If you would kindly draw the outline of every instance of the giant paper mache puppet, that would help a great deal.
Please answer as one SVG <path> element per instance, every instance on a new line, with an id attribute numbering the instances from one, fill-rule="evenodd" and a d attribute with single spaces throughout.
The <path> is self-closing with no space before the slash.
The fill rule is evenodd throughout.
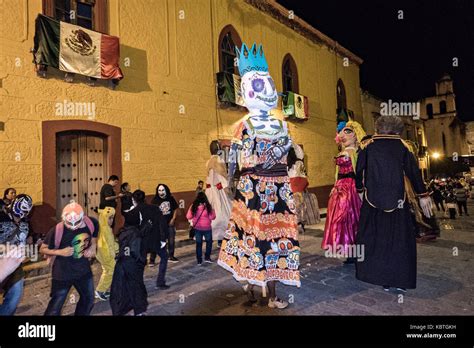
<path id="1" fill-rule="evenodd" d="M 361 125 L 357 122 L 351 120 L 348 122 L 340 122 L 337 127 L 337 131 L 336 142 L 341 146 L 341 150 L 335 158 L 336 170 L 336 179 L 334 187 L 331 191 L 327 209 L 327 216 L 325 224 L 324 234 L 321 246 L 326 252 L 326 256 L 344 256 L 348 259 L 343 263 L 354 263 L 357 259 L 351 253 L 355 244 L 356 237 L 359 227 L 360 210 L 362 202 L 357 192 L 355 182 L 355 171 L 357 160 L 357 153 L 359 145 L 366 134 Z"/>
<path id="2" fill-rule="evenodd" d="M 253 288 L 252 285 L 261 286 L 265 297 L 266 284 L 270 292 L 269 307 L 274 308 L 283 308 L 284 304 L 273 295 L 278 303 L 271 301 L 276 282 L 300 287 L 299 261 L 300 255 L 294 200 L 287 171 L 287 155 L 292 145 L 286 122 L 272 116 L 269 112 L 277 106 L 278 97 L 274 82 L 268 71 L 268 67 L 262 46 L 255 44 L 249 49 L 244 43 L 240 50 L 236 49 L 241 80 L 241 90 L 244 101 L 249 113 L 238 125 L 235 131 L 230 152 L 228 178 L 232 180 L 238 162 L 240 173 L 230 219 L 224 238 L 218 261 L 219 265 L 231 272 L 235 279 L 245 284 L 243 289 Z"/>

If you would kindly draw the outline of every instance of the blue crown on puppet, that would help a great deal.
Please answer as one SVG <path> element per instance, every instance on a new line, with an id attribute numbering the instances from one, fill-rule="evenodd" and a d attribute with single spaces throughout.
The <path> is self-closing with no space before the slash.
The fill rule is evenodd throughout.
<path id="1" fill-rule="evenodd" d="M 261 44 L 257 47 L 257 45 L 255 42 L 249 50 L 246 44 L 244 42 L 240 50 L 236 46 L 235 49 L 238 59 L 238 67 L 240 75 L 241 76 L 250 71 L 259 71 L 268 72 L 268 65 L 266 59 L 264 55 L 263 48 Z"/>

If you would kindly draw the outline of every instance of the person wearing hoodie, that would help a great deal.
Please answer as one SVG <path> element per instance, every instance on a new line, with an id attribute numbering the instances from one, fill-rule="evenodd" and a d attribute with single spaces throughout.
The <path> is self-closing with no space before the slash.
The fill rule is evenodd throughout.
<path id="1" fill-rule="evenodd" d="M 156 193 L 154 199 L 153 197 L 152 203 L 158 206 L 168 226 L 168 233 L 167 231 L 168 239 L 168 246 L 169 262 L 175 263 L 180 261 L 174 256 L 175 250 L 175 240 L 176 234 L 175 223 L 177 215 L 178 209 L 178 205 L 175 199 L 172 195 L 170 190 L 168 186 L 164 184 L 159 184 L 156 189 Z"/>
<path id="2" fill-rule="evenodd" d="M 147 291 L 144 282 L 144 269 L 146 262 L 146 251 L 143 239 L 151 231 L 152 225 L 142 212 L 144 205 L 145 192 L 137 190 L 132 193 L 133 208 L 124 214 L 125 224 L 120 230 L 118 235 L 119 243 L 119 250 L 113 275 L 110 298 L 110 303 L 112 314 L 120 316 L 125 315 L 133 309 L 135 316 L 141 316 L 146 315 L 148 305 L 147 296 Z"/>
<path id="3" fill-rule="evenodd" d="M 206 195 L 204 192 L 200 192 L 189 209 L 186 216 L 187 219 L 192 221 L 192 225 L 195 231 L 197 264 L 202 265 L 202 254 L 203 236 L 206 242 L 205 262 L 212 263 L 211 257 L 212 245 L 212 231 L 211 222 L 216 218 L 216 214 L 208 200 Z"/>
<path id="4" fill-rule="evenodd" d="M 112 281 L 113 274 L 115 266 L 115 257 L 118 250 L 118 245 L 116 241 L 111 227 L 113 223 L 115 214 L 115 209 L 111 207 L 106 207 L 105 209 L 99 210 L 99 230 L 97 246 L 97 253 L 96 257 L 102 267 L 102 273 L 95 292 L 95 297 L 103 301 L 109 300 L 110 295 L 110 291 L 109 291 Z"/>

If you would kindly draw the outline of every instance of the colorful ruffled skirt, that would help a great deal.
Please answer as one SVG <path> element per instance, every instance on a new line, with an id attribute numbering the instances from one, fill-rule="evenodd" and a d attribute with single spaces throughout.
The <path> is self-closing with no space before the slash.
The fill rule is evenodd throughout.
<path id="1" fill-rule="evenodd" d="M 218 264 L 232 273 L 236 280 L 264 287 L 268 281 L 277 281 L 287 285 L 300 286 L 299 262 L 300 258 L 300 249 L 298 240 L 297 219 L 295 212 L 295 203 L 291 190 L 288 176 L 269 177 L 252 174 L 243 174 L 239 180 L 230 218 L 219 255 Z"/>

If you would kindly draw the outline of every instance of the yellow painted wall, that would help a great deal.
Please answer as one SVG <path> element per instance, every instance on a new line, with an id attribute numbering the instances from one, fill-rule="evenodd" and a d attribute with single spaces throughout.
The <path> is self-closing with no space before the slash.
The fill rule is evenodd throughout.
<path id="1" fill-rule="evenodd" d="M 194 190 L 197 180 L 205 178 L 205 163 L 209 156 L 208 143 L 216 137 L 229 138 L 233 124 L 243 116 L 242 112 L 216 108 L 215 74 L 218 70 L 218 38 L 222 27 L 232 23 L 244 42 L 251 43 L 255 41 L 263 44 L 270 72 L 276 82 L 278 91 L 282 88 L 281 64 L 285 54 L 291 53 L 297 64 L 301 94 L 308 96 L 310 103 L 310 121 L 303 123 L 289 123 L 294 141 L 303 145 L 307 154 L 310 186 L 331 185 L 334 179 L 333 157 L 337 150 L 334 144 L 335 129 L 336 85 L 338 78 L 342 78 L 347 92 L 347 107 L 362 116 L 359 85 L 359 69 L 357 65 L 343 66 L 341 56 L 336 61 L 335 54 L 325 46 L 312 43 L 266 14 L 241 1 L 233 0 L 109 0 L 109 33 L 120 37 L 122 62 L 128 57 L 131 66 L 122 66 L 125 77 L 115 91 L 101 86 L 91 87 L 81 82 L 67 83 L 62 80 L 60 73 L 48 73 L 48 79 L 37 78 L 30 51 L 33 46 L 34 20 L 42 10 L 41 0 L 0 0 L 0 121 L 5 122 L 5 131 L 0 131 L 0 188 L 11 186 L 31 194 L 36 202 L 42 201 L 41 121 L 59 119 L 55 114 L 55 103 L 66 100 L 72 102 L 95 102 L 97 112 L 96 122 L 110 124 L 122 128 L 122 152 L 130 154 L 130 161 L 123 161 L 123 179 L 151 194 L 158 182 L 168 182 L 174 192 Z"/>

